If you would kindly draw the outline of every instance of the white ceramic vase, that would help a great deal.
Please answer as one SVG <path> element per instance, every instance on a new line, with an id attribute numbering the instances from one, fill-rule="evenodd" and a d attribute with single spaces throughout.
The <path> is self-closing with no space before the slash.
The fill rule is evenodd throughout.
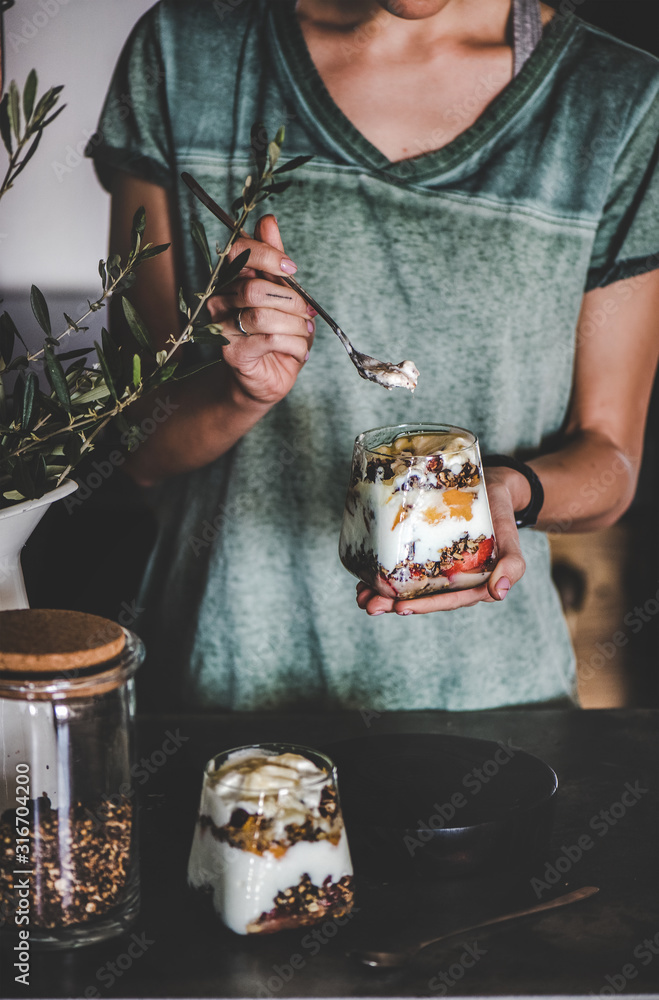
<path id="1" fill-rule="evenodd" d="M 28 602 L 20 560 L 21 551 L 36 526 L 52 503 L 67 496 L 77 489 L 77 483 L 71 480 L 65 480 L 62 484 L 38 499 L 21 501 L 12 506 L 0 510 L 0 610 L 28 608 Z"/>

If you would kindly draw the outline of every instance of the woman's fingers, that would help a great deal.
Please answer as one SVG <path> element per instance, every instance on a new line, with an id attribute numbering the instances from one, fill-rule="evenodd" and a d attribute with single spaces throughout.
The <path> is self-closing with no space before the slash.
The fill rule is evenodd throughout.
<path id="1" fill-rule="evenodd" d="M 243 373 L 247 374 L 254 366 L 273 354 L 286 356 L 294 358 L 299 364 L 304 364 L 308 359 L 310 347 L 310 339 L 300 336 L 291 335 L 284 333 L 261 334 L 229 336 L 230 344 L 223 346 L 223 358 L 229 366 Z M 240 320 L 245 324 L 245 313 Z M 224 333 L 231 333 L 225 328 Z"/>
<path id="2" fill-rule="evenodd" d="M 425 614 L 440 611 L 454 610 L 463 607 L 469 607 L 479 603 L 489 596 L 486 583 L 466 590 L 442 593 L 406 601 L 400 600 L 394 602 L 393 610 L 399 615 L 416 614 Z"/>
<path id="3" fill-rule="evenodd" d="M 245 338 L 246 333 L 251 337 L 265 335 L 271 338 L 269 344 L 260 344 L 259 349 L 260 354 L 277 351 L 275 335 L 300 338 L 304 342 L 303 355 L 311 348 L 315 333 L 315 324 L 306 310 L 306 305 L 301 298 L 291 291 L 290 296 L 278 297 L 269 297 L 268 289 L 279 289 L 277 285 L 258 278 L 236 282 L 236 295 L 231 298 L 225 295 L 212 297 L 207 304 L 211 319 L 216 322 L 222 322 L 224 335 L 228 336 L 234 347 L 233 353 L 228 345 L 224 350 L 224 358 L 230 365 L 232 355 L 241 356 L 253 353 L 255 344 L 248 348 L 235 342 L 234 338 Z"/>
<path id="4" fill-rule="evenodd" d="M 254 240 L 244 237 L 237 239 L 229 252 L 229 259 L 233 260 L 238 255 L 249 248 L 250 254 L 246 264 L 252 269 L 278 277 L 294 274 L 297 270 L 297 266 L 285 253 L 274 216 L 266 216 L 257 223 Z"/>
<path id="5" fill-rule="evenodd" d="M 246 280 L 242 278 L 236 281 L 220 295 L 211 297 L 208 304 L 210 310 L 214 312 L 214 318 L 220 320 L 230 315 L 234 309 L 259 308 L 275 309 L 293 315 L 297 315 L 309 320 L 312 314 L 304 300 L 292 289 L 285 285 L 279 285 L 267 280 L 257 277 Z"/>
<path id="6" fill-rule="evenodd" d="M 384 597 L 364 584 L 358 584 L 357 591 L 357 603 L 359 607 L 367 612 L 371 616 L 393 611 L 394 600 L 390 598 Z"/>
<path id="7" fill-rule="evenodd" d="M 238 335 L 275 334 L 283 334 L 300 337 L 307 341 L 313 338 L 314 330 L 314 323 L 309 317 L 305 318 L 288 314 L 281 311 L 258 307 L 260 308 L 243 308 L 235 311 L 236 320 L 235 324 Z M 237 317 L 239 311 L 242 330 L 238 326 Z M 226 329 L 222 332 L 230 335 L 233 331 Z"/>
<path id="8" fill-rule="evenodd" d="M 218 295 L 208 300 L 208 309 L 212 319 L 222 323 L 223 333 L 229 341 L 222 349 L 223 359 L 232 371 L 234 381 L 249 399 L 270 405 L 282 399 L 293 386 L 301 368 L 308 359 L 315 331 L 312 315 L 301 297 L 283 282 L 283 275 L 294 273 L 296 267 L 286 255 L 274 216 L 266 216 L 257 223 L 254 240 L 243 238 L 237 241 L 230 253 L 232 259 L 247 248 L 251 251 L 248 262 L 234 281 Z"/>
<path id="9" fill-rule="evenodd" d="M 257 220 L 255 227 L 254 238 L 285 253 L 283 241 L 282 241 L 276 218 L 273 214 L 268 214 Z"/>
<path id="10" fill-rule="evenodd" d="M 487 584 L 490 597 L 495 600 L 504 600 L 509 590 L 524 574 L 526 567 L 519 540 L 519 532 L 515 522 L 513 507 L 510 493 L 503 483 L 488 483 L 488 496 L 497 548 L 497 562 Z"/>
<path id="11" fill-rule="evenodd" d="M 398 600 L 382 596 L 372 589 L 362 585 L 363 589 L 358 589 L 357 598 L 357 605 L 371 616 L 392 612 L 404 616 L 412 614 L 426 614 L 438 611 L 453 610 L 457 608 L 472 606 L 483 601 L 492 601 L 486 583 L 477 587 L 461 591 L 442 593 L 412 600 Z"/>

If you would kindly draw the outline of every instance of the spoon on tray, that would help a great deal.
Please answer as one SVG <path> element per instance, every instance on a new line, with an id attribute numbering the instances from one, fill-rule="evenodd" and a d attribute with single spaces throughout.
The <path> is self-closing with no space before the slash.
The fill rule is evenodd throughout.
<path id="1" fill-rule="evenodd" d="M 335 321 L 295 279 L 289 276 L 282 276 L 282 280 L 293 289 L 323 318 L 340 340 L 353 364 L 362 378 L 375 382 L 388 389 L 399 387 L 406 388 L 413 392 L 418 380 L 419 372 L 412 361 L 407 360 L 397 364 L 381 361 L 355 350 L 348 338 Z M 180 175 L 188 187 L 215 217 L 225 224 L 229 229 L 233 230 L 234 220 L 218 205 L 189 173 L 184 172 Z M 249 238 L 243 229 L 241 235 Z"/>
<path id="2" fill-rule="evenodd" d="M 567 905 L 587 898 L 595 894 L 600 890 L 596 887 L 589 886 L 571 892 L 528 908 L 495 917 L 479 923 L 456 930 L 410 946 L 400 951 L 353 951 L 349 953 L 354 958 L 366 965 L 382 968 L 394 968 L 404 965 L 423 949 L 438 942 L 497 924 Z"/>

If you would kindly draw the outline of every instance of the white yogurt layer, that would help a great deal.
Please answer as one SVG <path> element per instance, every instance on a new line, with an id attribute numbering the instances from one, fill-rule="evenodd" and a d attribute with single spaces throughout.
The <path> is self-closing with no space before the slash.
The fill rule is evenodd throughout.
<path id="1" fill-rule="evenodd" d="M 321 886 L 329 875 L 333 884 L 353 872 L 345 830 L 336 846 L 327 840 L 298 842 L 289 847 L 285 854 L 278 858 L 268 851 L 261 855 L 245 851 L 215 839 L 209 826 L 203 829 L 197 823 L 188 869 L 188 882 L 195 888 L 210 886 L 213 891 L 213 901 L 216 912 L 230 929 L 240 934 L 248 934 L 248 926 L 265 912 L 270 911 L 279 892 L 298 885 L 306 873 L 314 885 Z"/>

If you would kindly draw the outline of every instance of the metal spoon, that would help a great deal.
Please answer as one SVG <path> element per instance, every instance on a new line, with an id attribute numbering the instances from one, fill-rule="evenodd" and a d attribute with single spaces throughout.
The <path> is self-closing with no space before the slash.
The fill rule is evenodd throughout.
<path id="1" fill-rule="evenodd" d="M 411 946 L 401 951 L 353 951 L 349 954 L 364 964 L 374 967 L 387 968 L 392 968 L 404 965 L 414 957 L 421 950 L 431 945 L 450 938 L 521 917 L 564 906 L 587 898 L 595 894 L 600 890 L 596 887 L 589 886 L 568 893 L 555 899 L 538 904 L 529 908 L 516 911 L 487 920 L 480 923 L 459 929 Z"/>
<path id="2" fill-rule="evenodd" d="M 412 361 L 407 360 L 397 364 L 381 361 L 357 351 L 333 318 L 326 311 L 295 279 L 289 276 L 282 276 L 284 282 L 296 291 L 323 318 L 340 340 L 353 364 L 362 378 L 378 383 L 388 389 L 396 387 L 406 388 L 413 392 L 417 383 L 419 372 Z M 211 212 L 232 231 L 235 221 L 218 205 L 189 173 L 184 172 L 180 175 L 188 187 Z M 243 229 L 241 235 L 249 238 Z"/>

